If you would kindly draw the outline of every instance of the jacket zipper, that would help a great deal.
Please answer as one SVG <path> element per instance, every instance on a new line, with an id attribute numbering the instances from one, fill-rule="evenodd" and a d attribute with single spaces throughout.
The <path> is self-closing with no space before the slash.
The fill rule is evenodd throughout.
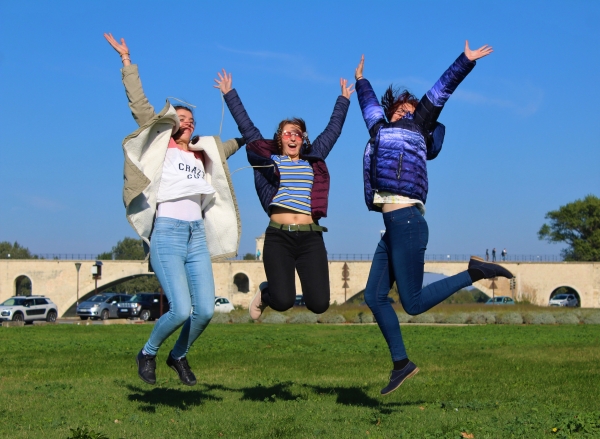
<path id="1" fill-rule="evenodd" d="M 403 159 L 403 151 L 399 156 L 399 161 L 397 171 L 396 173 L 398 181 L 400 179 L 402 167 Z"/>

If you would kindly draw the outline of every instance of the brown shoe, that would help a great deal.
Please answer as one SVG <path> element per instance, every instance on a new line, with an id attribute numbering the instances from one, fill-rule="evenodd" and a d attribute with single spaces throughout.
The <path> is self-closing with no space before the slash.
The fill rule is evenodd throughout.
<path id="1" fill-rule="evenodd" d="M 268 286 L 268 282 L 262 282 L 259 286 L 258 290 L 251 302 L 249 307 L 249 311 L 250 317 L 254 320 L 258 320 L 262 314 L 267 305 L 262 303 L 262 291 Z"/>

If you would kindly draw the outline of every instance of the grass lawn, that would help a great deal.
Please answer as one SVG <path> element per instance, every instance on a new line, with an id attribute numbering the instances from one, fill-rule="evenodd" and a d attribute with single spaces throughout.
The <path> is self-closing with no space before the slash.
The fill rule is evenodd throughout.
<path id="1" fill-rule="evenodd" d="M 528 326 L 403 326 L 403 332 L 409 355 L 422 371 L 389 396 L 380 398 L 379 391 L 387 382 L 391 361 L 383 338 L 375 325 L 323 325 L 211 324 L 187 357 L 198 378 L 198 386 L 184 387 L 164 362 L 175 338 L 169 339 L 158 355 L 157 386 L 146 385 L 137 376 L 134 358 L 150 333 L 151 325 L 80 326 L 70 325 L 0 328 L 0 437 L 21 438 L 76 438 L 71 429 L 83 427 L 109 438 L 441 438 L 477 438 L 600 437 L 600 325 Z"/>

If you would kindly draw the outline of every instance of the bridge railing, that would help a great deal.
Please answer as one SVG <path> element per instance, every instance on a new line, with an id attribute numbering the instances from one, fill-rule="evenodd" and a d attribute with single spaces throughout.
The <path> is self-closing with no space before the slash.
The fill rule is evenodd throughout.
<path id="1" fill-rule="evenodd" d="M 537 262 L 541 263 L 554 262 L 562 262 L 563 258 L 559 255 L 538 255 L 517 254 L 513 255 L 508 255 L 504 258 L 497 255 L 496 262 Z M 485 255 L 463 254 L 425 254 L 425 262 L 467 262 L 471 256 L 478 256 L 485 260 Z M 335 254 L 332 253 L 328 254 L 328 261 L 371 261 L 373 258 L 373 254 L 353 254 L 347 253 Z M 236 258 L 232 258 L 232 260 L 243 260 L 243 256 L 239 254 Z M 488 260 L 492 261 L 491 255 Z"/>

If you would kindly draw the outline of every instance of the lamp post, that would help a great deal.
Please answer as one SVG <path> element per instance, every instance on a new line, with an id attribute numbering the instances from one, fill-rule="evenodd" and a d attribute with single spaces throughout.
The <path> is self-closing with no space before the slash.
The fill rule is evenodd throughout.
<path id="1" fill-rule="evenodd" d="M 77 271 L 77 299 L 76 304 L 78 307 L 79 303 L 79 272 L 82 264 L 78 262 L 74 264 L 76 265 L 75 266 Z"/>

